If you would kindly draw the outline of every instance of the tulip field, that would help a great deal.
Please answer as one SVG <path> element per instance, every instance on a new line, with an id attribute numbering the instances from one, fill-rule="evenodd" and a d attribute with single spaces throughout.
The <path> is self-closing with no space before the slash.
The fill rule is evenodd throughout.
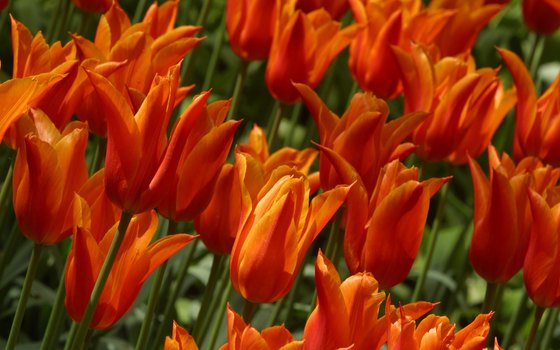
<path id="1" fill-rule="evenodd" d="M 560 350 L 560 0 L 26 0 L 0 0 L 0 201 L 0 350 L 130 350 L 446 350 Z"/>

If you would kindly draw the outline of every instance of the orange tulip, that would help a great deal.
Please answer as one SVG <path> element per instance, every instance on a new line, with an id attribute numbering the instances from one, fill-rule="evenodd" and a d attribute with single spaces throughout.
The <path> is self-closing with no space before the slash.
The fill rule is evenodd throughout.
<path id="1" fill-rule="evenodd" d="M 291 82 L 304 83 L 314 88 L 318 85 L 332 60 L 347 46 L 358 31 L 359 27 L 355 24 L 340 30 L 340 23 L 333 21 L 326 9 L 321 9 L 305 14 L 300 10 L 295 10 L 296 1 L 290 0 L 278 7 L 278 15 L 273 41 L 265 74 L 266 83 L 274 98 L 286 103 L 292 103 L 299 99 L 299 94 Z"/>
<path id="2" fill-rule="evenodd" d="M 348 8 L 349 3 L 345 0 L 299 0 L 296 5 L 296 9 L 301 9 L 303 12 L 308 13 L 318 9 L 323 8 L 330 14 L 333 19 L 340 19 L 344 15 Z"/>
<path id="3" fill-rule="evenodd" d="M 166 337 L 164 346 L 164 350 L 199 350 L 199 349 L 192 336 L 183 328 L 178 325 L 177 322 L 173 321 L 172 332 L 172 337 Z"/>
<path id="4" fill-rule="evenodd" d="M 560 144 L 558 135 L 560 135 L 560 74 L 544 93 L 537 100 L 537 94 L 530 74 L 521 59 L 512 52 L 504 49 L 498 49 L 512 76 L 517 90 L 518 102 L 516 108 L 516 118 L 513 151 L 516 160 L 528 156 L 535 156 L 550 164 L 560 165 Z"/>
<path id="5" fill-rule="evenodd" d="M 515 89 L 504 90 L 503 85 L 497 76 L 497 70 L 486 68 L 475 70 L 473 61 L 469 58 L 465 60 L 455 57 L 446 57 L 433 64 L 425 49 L 415 45 L 411 55 L 396 47 L 395 51 L 402 70 L 405 96 L 405 112 L 422 111 L 431 113 L 426 119 L 412 134 L 412 142 L 418 145 L 418 155 L 424 159 L 432 161 L 446 160 L 455 164 L 467 163 L 467 155 L 474 157 L 482 153 L 488 146 L 494 133 L 515 101 Z"/>
<path id="6" fill-rule="evenodd" d="M 559 223 L 560 203 L 558 203 L 558 197 L 545 199 L 539 194 L 532 190 L 529 190 L 529 197 L 533 222 L 531 232 L 529 245 L 523 266 L 523 276 L 528 295 L 535 304 L 543 308 L 548 308 L 560 306 L 560 287 L 558 283 L 560 279 L 560 269 L 557 268 L 560 261 L 560 238 Z"/>
<path id="7" fill-rule="evenodd" d="M 113 2 L 117 2 L 117 0 L 72 0 L 72 3 L 83 11 L 103 13 L 109 10 Z"/>
<path id="8" fill-rule="evenodd" d="M 194 235 L 176 234 L 164 237 L 150 244 L 158 225 L 157 215 L 153 210 L 138 215 L 133 218 L 126 232 L 123 242 L 111 271 L 92 320 L 90 327 L 96 329 L 105 329 L 110 327 L 122 317 L 131 307 L 143 284 L 154 270 L 172 255 L 194 239 Z M 117 229 L 117 222 L 98 242 L 88 230 L 80 227 L 74 234 L 74 239 L 72 249 L 69 255 L 65 276 L 66 295 L 65 300 L 65 306 L 71 318 L 76 322 L 80 322 L 89 300 L 95 283 Z"/>
<path id="9" fill-rule="evenodd" d="M 307 175 L 309 169 L 318 152 L 310 148 L 300 151 L 287 147 L 281 149 L 269 155 L 267 142 L 262 129 L 255 125 L 249 136 L 248 144 L 239 145 L 235 156 L 236 160 L 235 165 L 229 164 L 224 165 L 217 180 L 212 199 L 205 210 L 195 219 L 195 228 L 201 239 L 210 250 L 221 255 L 230 254 L 238 231 L 239 222 L 250 213 L 248 209 L 256 199 L 259 192 L 276 168 L 282 165 L 294 166 L 301 172 Z M 310 184 L 312 194 L 319 184 Z"/>
<path id="10" fill-rule="evenodd" d="M 553 34 L 560 26 L 560 3 L 555 0 L 522 0 L 522 6 L 523 20 L 529 29 L 539 34 L 548 35 Z"/>
<path id="11" fill-rule="evenodd" d="M 455 334 L 455 329 L 456 325 L 450 323 L 449 319 L 444 316 L 429 315 L 425 318 L 416 326 L 414 320 L 408 315 L 404 309 L 400 310 L 401 316 L 397 321 L 392 323 L 389 332 L 387 346 L 387 350 L 392 350 L 403 349 L 412 350 L 465 349 L 484 349 L 486 341 L 490 328 L 489 321 L 493 315 L 493 313 L 478 315 L 473 322 Z M 494 348 L 496 350 L 501 349 L 496 341 Z"/>
<path id="12" fill-rule="evenodd" d="M 364 271 L 371 272 L 382 289 L 391 287 L 403 281 L 407 276 L 418 253 L 428 212 L 430 199 L 449 178 L 433 178 L 422 182 L 418 182 L 418 170 L 414 168 L 407 168 L 396 159 L 383 167 L 378 177 L 373 193 L 369 196 L 356 170 L 344 159 L 332 150 L 322 147 L 322 151 L 332 164 L 344 183 L 356 183 L 348 195 L 348 199 L 344 248 L 347 265 L 352 273 Z"/>
<path id="13" fill-rule="evenodd" d="M 277 0 L 227 0 L 226 5 L 226 27 L 228 34 L 231 47 L 236 54 L 246 61 L 263 59 L 267 58 L 272 44 L 275 25 L 275 20 L 277 16 Z"/>
<path id="14" fill-rule="evenodd" d="M 74 122 L 70 124 L 60 133 L 45 114 L 38 110 L 30 110 L 28 118 L 21 120 L 19 129 L 31 131 L 24 135 L 22 130 L 20 145 L 14 166 L 13 187 L 13 200 L 16 217 L 22 233 L 28 238 L 39 244 L 56 244 L 71 235 L 76 223 L 72 210 L 72 204 L 75 198 L 74 193 L 78 191 L 87 179 L 87 169 L 84 156 L 86 148 L 88 135 L 87 126 L 80 122 Z"/>
<path id="15" fill-rule="evenodd" d="M 303 350 L 303 342 L 299 341 L 294 341 L 292 336 L 288 330 L 283 326 L 274 326 L 264 329 L 261 333 L 257 330 L 244 322 L 244 321 L 236 312 L 232 310 L 228 303 L 227 313 L 228 335 L 228 342 L 219 348 L 221 350 Z"/>
<path id="16" fill-rule="evenodd" d="M 410 134 L 425 118 L 425 113 L 412 113 L 393 120 L 387 123 L 389 108 L 385 102 L 369 93 L 359 93 L 353 96 L 348 108 L 341 118 L 334 114 L 311 88 L 302 84 L 295 84 L 309 110 L 319 130 L 321 145 L 332 149 L 343 157 L 357 170 L 369 193 L 373 192 L 378 174 L 382 166 L 395 159 L 405 159 L 416 147 L 410 143 L 402 143 Z M 342 183 L 329 161 L 324 157 L 320 157 L 320 172 L 322 187 L 327 188 L 332 188 L 338 184 Z"/>
<path id="17" fill-rule="evenodd" d="M 295 169 L 285 166 L 281 166 L 273 172 L 265 186 L 261 189 L 254 204 L 247 208 L 250 212 L 246 220 L 240 224 L 231 254 L 230 267 L 230 274 L 233 286 L 245 299 L 256 303 L 274 302 L 287 294 L 290 289 L 304 257 L 312 242 L 328 222 L 345 200 L 349 187 L 341 186 L 318 195 L 309 203 L 310 188 L 306 176 Z"/>
<path id="18" fill-rule="evenodd" d="M 378 317 L 380 305 L 385 298 L 385 293 L 379 292 L 377 281 L 368 273 L 359 273 L 349 277 L 342 283 L 333 264 L 319 251 L 315 267 L 315 277 L 317 292 L 317 305 L 307 321 L 303 332 L 304 349 L 317 349 L 332 350 L 340 348 L 345 348 L 359 350 L 378 350 L 386 340 L 388 321 L 396 318 L 395 310 L 390 304 L 390 298 L 387 299 L 388 306 L 386 316 Z M 434 308 L 435 304 L 424 302 L 416 302 L 402 307 L 417 318 Z"/>

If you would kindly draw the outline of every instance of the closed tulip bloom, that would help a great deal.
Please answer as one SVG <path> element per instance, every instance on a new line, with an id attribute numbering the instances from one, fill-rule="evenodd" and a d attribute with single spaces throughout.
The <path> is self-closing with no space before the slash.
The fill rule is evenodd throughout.
<path id="1" fill-rule="evenodd" d="M 194 239 L 194 236 L 183 234 L 169 235 L 150 244 L 158 226 L 157 214 L 152 210 L 133 217 L 108 278 L 107 283 L 102 293 L 91 323 L 91 328 L 98 329 L 105 329 L 110 327 L 122 317 L 130 308 L 134 302 L 143 284 L 154 270 L 172 255 Z M 66 290 L 65 305 L 69 315 L 76 323 L 81 321 L 94 286 L 117 229 L 118 222 L 99 241 L 86 229 L 80 228 L 75 232 L 72 249 L 69 255 L 65 276 L 65 284 Z"/>
<path id="2" fill-rule="evenodd" d="M 533 221 L 528 249 L 525 258 L 523 266 L 523 276 L 528 295 L 537 306 L 544 308 L 550 308 L 560 306 L 560 287 L 558 283 L 560 279 L 560 270 L 557 268 L 560 263 L 560 232 L 559 227 L 560 219 L 560 203 L 558 203 L 558 196 L 555 198 L 550 197 L 545 200 L 541 195 L 531 190 L 529 195 L 532 217 Z"/>
<path id="3" fill-rule="evenodd" d="M 101 13 L 108 11 L 114 1 L 117 2 L 117 0 L 72 0 L 72 3 L 77 7 L 84 11 L 88 12 Z"/>
<path id="4" fill-rule="evenodd" d="M 529 29 L 539 34 L 546 35 L 553 34 L 560 26 L 560 3 L 555 0 L 522 0 L 522 6 L 523 20 Z"/>
<path id="5" fill-rule="evenodd" d="M 455 334 L 456 325 L 451 323 L 446 316 L 427 315 L 417 326 L 414 321 L 402 308 L 398 321 L 392 323 L 388 334 L 387 350 L 405 349 L 410 350 L 432 350 L 447 349 L 451 350 L 470 349 L 485 349 L 486 340 L 490 329 L 489 322 L 493 315 L 493 313 L 478 315 L 473 322 Z M 501 349 L 495 340 L 494 350 Z"/>
<path id="6" fill-rule="evenodd" d="M 0 0 L 0 11 L 4 9 L 6 7 L 7 7 L 9 1 L 7 0 Z"/>
<path id="7" fill-rule="evenodd" d="M 522 268 L 529 243 L 531 228 L 531 215 L 527 193 L 529 188 L 544 194 L 557 183 L 560 169 L 554 169 L 549 166 L 545 166 L 536 158 L 525 158 L 516 166 L 506 153 L 500 158 L 493 147 L 489 147 L 488 152 L 490 175 L 489 180 L 474 160 L 469 159 L 473 181 L 475 205 L 474 218 L 474 228 L 470 252 L 470 260 L 476 272 L 486 280 L 493 283 L 505 283 Z"/>
<path id="8" fill-rule="evenodd" d="M 295 84 L 311 114 L 319 131 L 321 145 L 330 148 L 347 160 L 359 174 L 369 193 L 373 192 L 379 171 L 387 163 L 396 159 L 404 159 L 415 150 L 415 146 L 407 142 L 403 142 L 426 117 L 425 113 L 411 113 L 387 122 L 389 114 L 389 108 L 385 101 L 374 96 L 370 93 L 358 93 L 354 95 L 345 113 L 340 117 L 333 113 L 310 87 L 302 84 Z M 320 175 L 323 188 L 332 188 L 342 182 L 327 157 L 320 157 Z"/>
<path id="9" fill-rule="evenodd" d="M 513 152 L 516 159 L 520 159 L 527 156 L 537 157 L 549 164 L 560 165 L 560 123 L 560 74 L 542 95 L 538 98 L 530 73 L 520 58 L 512 52 L 504 49 L 498 49 L 512 76 L 517 90 L 517 97 L 515 130 L 513 148 Z"/>
<path id="10" fill-rule="evenodd" d="M 303 12 L 308 13 L 318 9 L 323 8 L 329 13 L 333 19 L 340 19 L 344 15 L 347 10 L 349 5 L 347 0 L 299 0 L 296 5 L 297 8 L 302 10 Z"/>
<path id="11" fill-rule="evenodd" d="M 164 350 L 199 350 L 199 349 L 192 336 L 183 328 L 175 321 L 173 321 L 172 330 L 172 337 L 167 336 L 165 340 L 164 346 Z"/>
<path id="12" fill-rule="evenodd" d="M 348 199 L 344 248 L 347 265 L 352 273 L 364 271 L 372 273 L 382 289 L 389 288 L 401 282 L 406 278 L 419 251 L 428 212 L 430 199 L 449 178 L 432 178 L 422 182 L 418 181 L 418 170 L 414 168 L 407 168 L 396 159 L 383 167 L 378 177 L 373 193 L 369 195 L 355 169 L 342 157 L 328 148 L 322 147 L 322 150 L 334 167 L 344 183 L 356 183 L 349 192 Z"/>
<path id="13" fill-rule="evenodd" d="M 227 0 L 226 5 L 226 28 L 228 33 L 231 49 L 239 56 L 246 61 L 255 60 L 259 60 L 267 58 L 272 44 L 277 15 L 277 0 Z"/>
<path id="14" fill-rule="evenodd" d="M 328 222 L 345 200 L 349 186 L 340 186 L 316 196 L 309 204 L 310 189 L 308 180 L 305 175 L 287 166 L 282 166 L 274 171 L 266 185 L 261 189 L 247 219 L 241 223 L 231 254 L 230 267 L 230 274 L 233 286 L 244 298 L 252 302 L 261 303 L 274 302 L 287 294 L 291 287 L 304 257 L 312 242 Z"/>
<path id="15" fill-rule="evenodd" d="M 475 69 L 473 61 L 468 58 L 446 57 L 433 63 L 427 52 L 420 46 L 415 46 L 411 55 L 396 47 L 395 51 L 401 66 L 405 96 L 405 112 L 422 111 L 431 113 L 426 119 L 412 134 L 412 142 L 418 145 L 417 153 L 421 158 L 432 161 L 445 160 L 455 164 L 467 163 L 467 155 L 474 157 L 482 153 L 488 146 L 496 130 L 516 100 L 514 89 L 505 90 L 502 83 L 497 76 L 498 70 L 489 68 Z"/>
<path id="16" fill-rule="evenodd" d="M 240 315 L 235 312 L 228 303 L 227 312 L 227 324 L 228 342 L 219 348 L 221 350 L 303 350 L 303 341 L 294 341 L 290 332 L 283 326 L 275 326 L 269 327 L 260 332 L 251 326 L 246 324 Z"/>
<path id="17" fill-rule="evenodd" d="M 340 30 L 340 23 L 334 21 L 326 10 L 320 9 L 307 14 L 294 8 L 296 1 L 289 0 L 279 7 L 274 37 L 265 74 L 266 83 L 273 97 L 285 103 L 292 103 L 301 98 L 291 82 L 303 83 L 315 88 L 321 80 L 331 62 L 350 42 L 357 33 L 359 27 L 352 25 Z"/>
<path id="18" fill-rule="evenodd" d="M 77 223 L 72 211 L 73 203 L 75 198 L 74 193 L 78 191 L 88 178 L 88 174 L 84 156 L 86 148 L 88 135 L 87 126 L 80 122 L 74 122 L 68 125 L 61 134 L 46 115 L 39 110 L 31 110 L 28 118 L 21 120 L 19 128 L 30 131 L 22 134 L 14 168 L 13 185 L 13 202 L 17 221 L 22 232 L 26 237 L 39 244 L 55 244 L 68 237 Z"/>
<path id="19" fill-rule="evenodd" d="M 315 280 L 317 291 L 317 305 L 307 320 L 303 334 L 304 344 L 304 349 L 318 349 L 331 350 L 344 348 L 360 350 L 378 350 L 385 343 L 387 335 L 387 327 L 390 321 L 397 318 L 389 298 L 387 300 L 388 306 L 386 316 L 379 317 L 380 304 L 385 300 L 385 293 L 378 291 L 378 283 L 370 273 L 359 273 L 351 276 L 342 282 L 333 264 L 319 251 L 315 266 Z M 417 302 L 411 304 L 403 305 L 405 309 L 417 318 L 431 310 L 436 305 L 428 302 Z"/>

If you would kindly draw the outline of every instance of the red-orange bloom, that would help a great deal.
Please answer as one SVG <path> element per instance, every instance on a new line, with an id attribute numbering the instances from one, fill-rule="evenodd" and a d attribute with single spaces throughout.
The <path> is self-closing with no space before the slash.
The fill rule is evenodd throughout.
<path id="1" fill-rule="evenodd" d="M 412 143 L 402 143 L 410 134 L 425 118 L 425 113 L 412 113 L 393 120 L 387 123 L 389 108 L 385 102 L 369 93 L 358 93 L 354 95 L 346 112 L 340 117 L 330 111 L 317 94 L 308 86 L 301 84 L 295 84 L 312 115 L 319 131 L 321 145 L 332 149 L 348 161 L 359 174 L 369 193 L 373 192 L 379 171 L 386 164 L 395 159 L 404 159 L 416 149 Z M 320 169 L 321 183 L 324 188 L 332 188 L 342 182 L 326 157 L 320 157 Z"/>
<path id="2" fill-rule="evenodd" d="M 414 320 L 407 314 L 406 310 L 401 309 L 399 319 L 391 324 L 388 337 L 387 348 L 389 350 L 407 349 L 408 350 L 425 350 L 454 349 L 452 350 L 484 349 L 490 328 L 489 322 L 494 313 L 478 315 L 473 322 L 455 334 L 456 325 L 451 323 L 447 317 L 443 316 L 429 315 L 425 318 L 416 326 Z M 494 350 L 499 350 L 500 348 L 496 341 L 494 346 Z"/>
<path id="3" fill-rule="evenodd" d="M 529 186 L 541 193 L 556 184 L 560 175 L 560 169 L 553 169 L 549 166 L 545 167 L 535 158 L 524 158 L 517 167 L 505 152 L 500 158 L 494 148 L 490 145 L 488 152 L 490 175 L 490 180 L 486 177 L 476 162 L 470 158 L 469 162 L 473 180 L 475 206 L 474 215 L 474 228 L 470 252 L 470 260 L 476 272 L 489 282 L 496 283 L 505 283 L 521 269 L 527 250 L 531 228 L 531 220 L 527 192 Z"/>
<path id="4" fill-rule="evenodd" d="M 560 26 L 560 3 L 555 0 L 522 0 L 522 6 L 523 18 L 525 23 L 529 29 L 540 34 L 549 35 L 554 33 Z"/>
<path id="5" fill-rule="evenodd" d="M 396 47 L 395 51 L 401 66 L 405 96 L 405 112 L 422 111 L 431 113 L 426 119 L 412 134 L 412 142 L 418 145 L 418 155 L 424 159 L 434 161 L 445 160 L 456 164 L 467 163 L 467 155 L 474 157 L 482 153 L 488 146 L 494 133 L 509 110 L 516 101 L 514 89 L 505 90 L 502 83 L 497 76 L 498 69 L 484 68 L 475 70 L 473 61 L 467 56 L 465 60 L 457 57 L 446 57 L 434 63 L 426 52 L 421 46 L 413 46 L 412 55 Z"/>
<path id="6" fill-rule="evenodd" d="M 91 328 L 98 329 L 105 329 L 111 326 L 123 316 L 130 308 L 134 302 L 144 282 L 155 269 L 172 255 L 194 239 L 196 237 L 185 234 L 176 234 L 167 236 L 150 244 L 158 225 L 157 215 L 153 210 L 138 215 L 132 218 L 100 299 L 91 323 Z M 117 229 L 117 222 L 98 242 L 87 229 L 79 227 L 75 234 L 72 249 L 69 255 L 65 277 L 66 294 L 65 305 L 70 316 L 76 323 L 81 321 L 94 286 Z"/>
<path id="7" fill-rule="evenodd" d="M 250 133 L 248 144 L 239 145 L 235 158 L 235 165 L 227 164 L 223 166 L 217 181 L 212 198 L 208 206 L 195 221 L 195 228 L 201 239 L 210 250 L 218 254 L 230 254 L 240 223 L 250 212 L 251 203 L 255 203 L 258 193 L 268 180 L 274 169 L 281 165 L 295 166 L 298 170 L 307 175 L 309 168 L 317 154 L 316 150 L 309 148 L 301 151 L 286 147 L 279 150 L 269 155 L 268 146 L 262 129 L 255 125 Z M 319 185 L 310 183 L 311 193 Z"/>
<path id="8" fill-rule="evenodd" d="M 86 148 L 88 135 L 87 126 L 80 122 L 70 123 L 61 134 L 47 116 L 39 110 L 30 110 L 30 118 L 20 120 L 21 135 L 23 140 L 19 142 L 19 148 L 15 163 L 13 181 L 13 198 L 15 214 L 22 233 L 28 238 L 39 244 L 54 244 L 63 240 L 72 234 L 72 230 L 77 224 L 72 210 L 75 194 L 87 180 L 88 174 L 84 156 Z"/>
<path id="9" fill-rule="evenodd" d="M 560 263 L 560 205 L 557 194 L 555 197 L 547 196 L 546 200 L 535 191 L 530 190 L 529 196 L 532 216 L 533 220 L 529 245 L 523 266 L 523 275 L 528 295 L 535 304 L 543 308 L 548 308 L 560 306 L 560 286 L 558 282 L 560 279 L 560 270 L 558 267 Z"/>
<path id="10" fill-rule="evenodd" d="M 294 341 L 290 332 L 283 326 L 275 326 L 269 327 L 260 332 L 246 323 L 228 304 L 227 314 L 228 334 L 228 342 L 219 348 L 221 350 L 303 350 L 303 341 Z"/>
<path id="11" fill-rule="evenodd" d="M 172 330 L 172 337 L 167 336 L 165 340 L 164 346 L 164 350 L 199 350 L 199 349 L 192 336 L 183 328 L 177 324 L 177 322 L 173 321 Z"/>
<path id="12" fill-rule="evenodd" d="M 239 56 L 245 60 L 258 60 L 267 58 L 272 44 L 275 25 L 275 20 L 277 17 L 277 0 L 227 0 L 226 5 L 226 26 L 229 37 L 230 45 L 233 51 Z"/>
<path id="13" fill-rule="evenodd" d="M 299 99 L 299 94 L 291 82 L 303 83 L 315 88 L 319 83 L 332 60 L 348 45 L 359 29 L 355 24 L 340 30 L 340 24 L 332 19 L 326 10 L 321 9 L 305 14 L 300 10 L 295 10 L 295 1 L 289 0 L 279 8 L 274 37 L 265 74 L 266 82 L 270 91 L 274 98 L 286 103 L 292 103 Z"/>
<path id="14" fill-rule="evenodd" d="M 544 93 L 537 100 L 537 94 L 530 73 L 520 58 L 512 52 L 504 49 L 498 49 L 514 80 L 517 90 L 518 102 L 516 106 L 516 118 L 513 151 L 516 160 L 528 156 L 535 156 L 550 164 L 560 165 L 560 74 Z"/>
<path id="15" fill-rule="evenodd" d="M 0 0 L 0 11 L 1 11 L 7 6 L 9 1 L 7 0 Z"/>
<path id="16" fill-rule="evenodd" d="M 299 0 L 296 5 L 297 9 L 301 9 L 303 12 L 308 13 L 318 9 L 323 8 L 329 13 L 333 19 L 340 19 L 344 15 L 347 10 L 349 5 L 347 0 Z"/>
<path id="17" fill-rule="evenodd" d="M 433 178 L 422 182 L 418 182 L 418 170 L 414 168 L 407 168 L 396 159 L 383 167 L 377 179 L 377 183 L 372 194 L 368 194 L 358 174 L 352 166 L 338 154 L 327 148 L 322 147 L 323 154 L 327 156 L 344 183 L 356 183 L 349 192 L 348 199 L 344 248 L 347 265 L 353 274 L 364 271 L 371 272 L 382 288 L 389 288 L 403 281 L 408 274 L 419 250 L 429 207 L 430 199 L 449 178 Z"/>
<path id="18" fill-rule="evenodd" d="M 305 349 L 313 350 L 317 349 L 332 350 L 343 348 L 358 350 L 377 350 L 386 342 L 388 322 L 396 320 L 397 316 L 388 297 L 387 316 L 378 317 L 380 305 L 385 298 L 385 293 L 378 292 L 378 282 L 368 273 L 359 273 L 349 277 L 342 283 L 334 265 L 319 251 L 315 267 L 315 277 L 317 292 L 317 305 L 307 321 L 303 336 Z M 436 305 L 423 301 L 405 305 L 404 309 L 416 318 L 420 317 Z"/>
<path id="19" fill-rule="evenodd" d="M 76 6 L 84 11 L 90 12 L 94 12 L 103 13 L 109 10 L 113 2 L 119 2 L 116 0 L 72 0 L 75 6 Z"/>
<path id="20" fill-rule="evenodd" d="M 260 303 L 273 302 L 287 294 L 291 287 L 304 257 L 312 242 L 328 222 L 345 200 L 349 186 L 340 186 L 318 195 L 309 203 L 310 190 L 308 178 L 296 169 L 285 166 L 281 166 L 273 172 L 265 186 L 261 189 L 254 204 L 249 207 L 250 214 L 244 222 L 240 223 L 239 230 L 232 250 L 230 264 L 230 275 L 234 288 L 247 300 Z"/>

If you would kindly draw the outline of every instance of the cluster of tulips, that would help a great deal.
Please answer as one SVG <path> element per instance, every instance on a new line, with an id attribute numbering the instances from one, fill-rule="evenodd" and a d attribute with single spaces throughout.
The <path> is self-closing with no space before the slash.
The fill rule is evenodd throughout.
<path id="1" fill-rule="evenodd" d="M 223 21 L 230 48 L 242 60 L 231 99 L 219 100 L 195 85 L 183 86 L 193 67 L 189 62 L 204 39 L 204 7 L 197 25 L 175 25 L 180 9 L 180 0 L 154 2 L 137 22 L 114 0 L 61 0 L 60 9 L 76 8 L 95 22 L 94 37 L 72 31 L 61 43 L 30 31 L 20 18 L 11 15 L 12 78 L 0 84 L 0 137 L 10 158 L 0 194 L 3 227 L 9 227 L 12 216 L 17 222 L 13 235 L 23 234 L 33 245 L 24 282 L 8 281 L 20 300 L 11 314 L 11 331 L 1 333 L 6 350 L 17 348 L 27 308 L 47 246 L 57 245 L 64 267 L 40 349 L 86 349 L 116 324 L 132 307 L 149 277 L 140 333 L 126 339 L 138 349 L 215 349 L 221 328 L 228 337 L 220 349 L 243 350 L 501 349 L 512 344 L 490 329 L 492 318 L 500 315 L 500 298 L 506 284 L 522 271 L 523 290 L 537 307 L 531 329 L 521 337 L 527 350 L 535 343 L 545 310 L 560 306 L 560 128 L 560 74 L 539 96 L 532 71 L 518 54 L 505 48 L 496 48 L 506 69 L 478 67 L 471 53 L 480 31 L 506 8 L 522 11 L 525 25 L 541 38 L 560 29 L 560 4 L 557 0 L 489 1 L 433 0 L 428 3 L 417 0 L 227 0 Z M 468 323 L 434 313 L 440 300 L 422 300 L 438 240 L 438 230 L 454 178 L 452 169 L 468 165 L 475 200 L 463 204 L 473 206 L 466 264 L 487 282 L 485 301 L 470 313 Z M 172 321 L 195 251 L 213 259 L 197 319 L 187 323 Z M 348 47 L 348 70 L 355 83 L 342 117 L 336 114 L 328 98 L 315 91 L 332 64 Z M 249 79 L 263 79 L 276 103 L 265 132 L 257 123 L 246 129 L 243 108 L 259 99 L 242 94 Z M 308 313 L 298 326 L 281 325 L 280 314 L 288 323 L 306 266 L 314 266 L 314 291 Z M 309 135 L 318 135 L 307 149 L 290 144 L 285 113 L 305 105 Z M 513 108 L 512 141 L 511 150 L 494 147 L 491 142 Z M 1 239 L 0 279 L 18 245 L 6 237 Z M 256 327 L 254 315 L 268 303 L 275 303 L 268 327 Z M 168 268 L 167 260 L 185 249 L 190 249 L 179 269 Z M 411 279 L 410 272 L 428 235 L 420 272 Z M 413 294 L 399 299 L 398 285 L 413 283 Z M 445 164 L 447 171 L 430 178 L 429 164 Z M 550 311 L 546 328 L 554 333 L 559 313 Z M 252 61 L 266 60 L 264 72 L 249 68 Z M 15 1 L 0 1 L 4 19 Z M 513 84 L 504 84 L 501 71 L 509 71 Z M 424 235 L 428 219 L 433 217 L 430 234 Z M 181 227 L 195 230 L 195 235 L 179 233 Z M 430 201 L 437 196 L 439 204 L 430 211 Z M 400 104 L 401 117 L 390 111 Z M 545 349 L 550 339 L 539 342 Z"/>

